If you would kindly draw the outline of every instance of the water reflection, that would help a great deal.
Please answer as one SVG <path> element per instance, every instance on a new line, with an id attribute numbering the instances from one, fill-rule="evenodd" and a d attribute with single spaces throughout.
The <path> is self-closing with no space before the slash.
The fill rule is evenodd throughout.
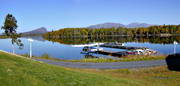
<path id="1" fill-rule="evenodd" d="M 39 36 L 27 36 L 21 38 L 31 39 L 44 42 L 46 41 L 41 35 Z"/>
<path id="2" fill-rule="evenodd" d="M 56 58 L 68 60 L 77 60 L 85 58 L 90 58 L 103 57 L 107 58 L 110 56 L 99 54 L 82 54 L 81 52 L 83 48 L 84 47 L 72 47 L 72 45 L 77 44 L 83 44 L 97 42 L 103 42 L 101 43 L 108 42 L 117 42 L 124 43 L 126 47 L 127 46 L 146 47 L 157 51 L 162 54 L 172 54 L 174 51 L 174 47 L 173 42 L 175 41 L 179 42 L 180 41 L 180 37 L 157 37 L 149 37 L 149 39 L 146 37 L 140 38 L 142 37 L 116 37 L 98 38 L 86 38 L 62 39 L 52 39 L 48 41 L 46 40 L 40 40 L 38 39 L 43 37 L 33 37 L 31 38 L 35 40 L 33 44 L 32 43 L 33 49 L 33 56 L 40 56 L 46 53 L 53 57 L 54 58 Z M 21 38 L 23 45 L 24 43 L 24 48 L 21 50 L 18 49 L 18 46 L 15 46 L 16 55 L 17 54 L 29 54 L 29 43 L 26 38 Z M 3 50 L 10 52 L 12 52 L 11 49 L 11 44 L 10 39 L 0 39 L 0 49 Z M 118 52 L 125 51 L 127 50 L 119 49 L 107 48 L 103 48 L 104 50 Z M 176 45 L 176 53 L 180 53 L 180 47 L 179 45 L 180 44 Z"/>
<path id="3" fill-rule="evenodd" d="M 93 54 L 92 53 L 88 53 L 86 54 L 85 54 L 84 58 L 89 59 L 98 58 L 98 56 L 93 56 Z"/>
<path id="4" fill-rule="evenodd" d="M 117 42 L 121 43 L 128 42 L 139 42 L 143 43 L 147 42 L 155 44 L 171 44 L 175 41 L 178 41 L 176 42 L 180 43 L 180 36 L 174 36 L 162 37 L 152 36 L 144 37 L 140 37 L 124 36 L 126 37 L 118 36 L 112 36 L 108 37 L 95 37 L 89 38 L 91 37 L 85 38 L 81 37 L 83 38 L 44 38 L 46 39 L 53 42 L 58 42 L 62 44 L 68 44 L 66 45 L 77 44 L 84 44 L 98 42 Z"/>

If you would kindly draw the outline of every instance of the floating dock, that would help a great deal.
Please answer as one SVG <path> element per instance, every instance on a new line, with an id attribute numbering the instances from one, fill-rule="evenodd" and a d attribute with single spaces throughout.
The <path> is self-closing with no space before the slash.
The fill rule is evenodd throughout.
<path id="1" fill-rule="evenodd" d="M 101 44 L 100 47 L 115 48 L 120 49 L 124 49 L 128 51 L 119 51 L 121 52 L 113 51 L 108 51 L 101 49 L 103 50 L 101 50 L 94 48 L 92 49 L 96 51 L 90 52 L 87 53 L 94 53 L 106 55 L 116 56 L 121 57 L 121 56 L 134 55 L 151 55 L 157 53 L 157 51 L 151 50 L 149 48 L 143 47 L 138 47 L 126 46 L 122 46 L 125 44 L 121 43 L 103 43 L 105 44 Z M 89 49 L 91 49 L 90 47 Z"/>
<path id="2" fill-rule="evenodd" d="M 136 47 L 128 46 L 124 46 L 112 43 L 107 43 L 99 46 L 104 47 L 111 48 L 124 49 L 130 50 L 141 49 L 147 49 L 144 47 Z"/>

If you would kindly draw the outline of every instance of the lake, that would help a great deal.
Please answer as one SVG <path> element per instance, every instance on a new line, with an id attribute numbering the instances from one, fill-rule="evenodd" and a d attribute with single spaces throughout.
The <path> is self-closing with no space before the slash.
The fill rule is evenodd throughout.
<path id="1" fill-rule="evenodd" d="M 53 57 L 54 58 L 62 59 L 67 60 L 77 60 L 90 56 L 101 57 L 110 58 L 113 56 L 109 56 L 98 54 L 82 54 L 81 52 L 83 47 L 72 47 L 72 45 L 77 44 L 83 44 L 87 43 L 97 42 L 98 40 L 90 41 L 88 42 L 87 39 L 84 43 L 81 39 L 74 39 L 72 40 L 80 40 L 81 42 L 79 43 L 78 41 L 78 43 L 71 40 L 66 41 L 68 40 L 49 41 L 44 39 L 40 36 L 29 37 L 35 40 L 34 41 L 32 44 L 33 54 L 33 56 L 42 56 L 43 54 L 47 54 Z M 162 41 L 164 40 L 161 38 L 159 38 L 159 41 L 161 42 L 157 42 L 153 43 L 152 40 L 144 41 L 143 42 L 135 40 L 133 41 L 134 40 L 129 41 L 125 41 L 123 42 L 122 39 L 113 39 L 111 38 L 109 42 L 116 41 L 120 41 L 125 44 L 125 46 L 132 46 L 141 47 L 145 47 L 158 51 L 158 54 L 172 54 L 174 51 L 174 46 L 173 41 L 179 41 L 178 39 L 170 40 L 168 42 L 167 38 L 164 44 Z M 29 45 L 30 45 L 27 39 L 28 37 L 26 38 L 21 38 L 23 45 L 24 43 L 24 47 L 23 49 L 19 49 L 18 46 L 15 46 L 15 53 L 18 54 L 29 54 Z M 12 52 L 12 50 L 11 39 L 0 39 L 0 50 L 3 50 L 8 52 Z M 115 51 L 127 51 L 122 49 L 105 48 L 103 47 L 104 50 Z M 179 44 L 177 45 L 176 46 L 176 52 L 179 53 L 180 53 L 180 48 Z M 99 40 L 101 43 L 102 41 L 103 40 Z M 109 41 L 104 41 L 107 42 Z M 170 41 L 172 42 L 169 42 Z"/>

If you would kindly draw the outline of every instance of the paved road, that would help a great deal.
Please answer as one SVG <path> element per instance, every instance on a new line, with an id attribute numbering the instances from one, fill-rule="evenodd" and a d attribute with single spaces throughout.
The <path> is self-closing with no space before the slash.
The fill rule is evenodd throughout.
<path id="1" fill-rule="evenodd" d="M 33 59 L 36 60 L 41 61 L 46 63 L 49 64 L 57 65 L 66 67 L 77 68 L 86 68 L 101 69 L 113 69 L 128 68 L 132 68 L 147 67 L 151 67 L 156 66 L 167 65 L 166 61 L 164 60 L 158 60 L 142 61 L 138 61 L 126 62 L 110 63 L 85 63 L 75 62 L 71 62 L 55 61 L 50 60 L 38 59 Z"/>

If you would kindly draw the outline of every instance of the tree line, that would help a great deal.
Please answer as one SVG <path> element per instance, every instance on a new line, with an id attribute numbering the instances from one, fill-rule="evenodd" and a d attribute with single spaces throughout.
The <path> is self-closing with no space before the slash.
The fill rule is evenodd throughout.
<path id="1" fill-rule="evenodd" d="M 86 28 L 67 28 L 61 29 L 57 31 L 52 31 L 45 34 L 44 33 L 44 37 L 51 37 L 56 38 L 56 37 L 60 38 L 64 38 L 81 37 L 93 37 L 110 36 L 157 36 L 163 34 L 169 35 L 174 34 L 180 34 L 180 25 L 159 25 L 157 26 L 152 26 L 145 28 L 146 27 L 136 28 L 125 28 L 121 27 L 115 28 L 114 27 L 110 28 L 92 29 Z"/>

